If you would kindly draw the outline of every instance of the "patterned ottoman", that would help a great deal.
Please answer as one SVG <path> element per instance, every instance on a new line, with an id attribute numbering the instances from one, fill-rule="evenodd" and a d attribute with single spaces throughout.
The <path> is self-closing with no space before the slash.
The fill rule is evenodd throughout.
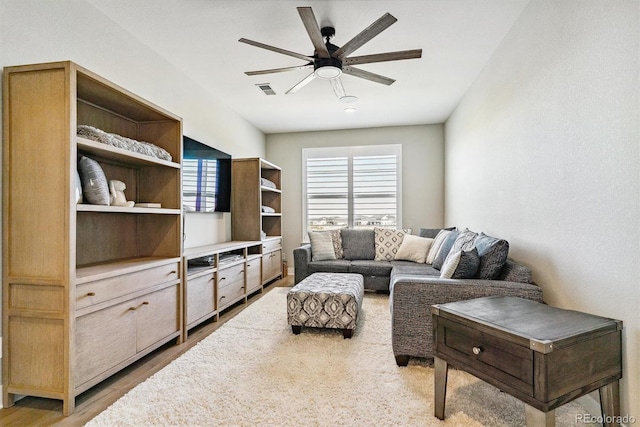
<path id="1" fill-rule="evenodd" d="M 301 332 L 302 326 L 310 327 L 342 329 L 344 338 L 351 338 L 356 325 L 358 313 L 361 307 L 364 293 L 363 276 L 359 274 L 347 273 L 314 273 L 301 281 L 287 293 L 287 313 L 288 323 L 292 328 L 293 333 L 297 335 Z"/>

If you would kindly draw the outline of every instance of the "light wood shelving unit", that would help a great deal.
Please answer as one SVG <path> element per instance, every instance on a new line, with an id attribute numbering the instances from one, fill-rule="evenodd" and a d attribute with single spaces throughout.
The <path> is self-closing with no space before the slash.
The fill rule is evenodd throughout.
<path id="1" fill-rule="evenodd" d="M 73 413 L 76 396 L 136 360 L 171 340 L 182 338 L 182 222 L 181 195 L 182 122 L 179 118 L 70 61 L 4 68 L 3 105 L 4 141 L 3 158 L 3 398 L 5 407 L 12 405 L 16 395 L 30 395 L 63 400 L 63 414 Z M 98 160 L 107 178 L 125 181 L 127 198 L 135 201 L 160 203 L 162 208 L 142 208 L 75 204 L 75 174 L 79 154 Z M 172 161 L 161 160 L 75 136 L 77 125 L 90 125 L 108 132 L 155 144 L 171 153 Z"/>
<path id="2" fill-rule="evenodd" d="M 260 240 L 262 244 L 261 252 L 262 256 L 262 283 L 265 284 L 275 279 L 283 277 L 282 266 L 282 211 L 281 168 L 261 158 L 232 159 L 232 234 L 234 239 L 241 240 Z M 275 184 L 275 189 L 262 183 L 263 178 Z M 270 207 L 275 212 L 263 212 L 262 206 Z"/>
<path id="3" fill-rule="evenodd" d="M 261 241 L 231 241 L 217 244 L 185 249 L 183 266 L 185 270 L 183 275 L 185 294 L 184 339 L 186 339 L 188 330 L 208 319 L 212 318 L 217 321 L 221 312 L 239 301 L 247 302 L 250 295 L 263 290 L 261 279 Z M 205 263 L 194 263 L 195 260 L 203 258 L 211 260 L 209 264 Z"/>

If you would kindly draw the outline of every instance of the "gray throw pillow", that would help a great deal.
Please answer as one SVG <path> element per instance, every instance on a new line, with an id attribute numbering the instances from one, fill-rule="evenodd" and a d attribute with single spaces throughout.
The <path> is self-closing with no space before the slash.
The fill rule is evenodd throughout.
<path id="1" fill-rule="evenodd" d="M 84 156 L 82 156 L 78 163 L 78 171 L 81 179 L 82 187 L 83 199 L 90 204 L 103 205 L 110 205 L 110 194 L 106 177 L 99 163 L 94 160 Z"/>
<path id="2" fill-rule="evenodd" d="M 438 270 L 441 270 L 446 259 L 448 255 L 451 251 L 452 246 L 457 239 L 460 232 L 456 230 L 452 230 L 447 236 L 436 255 L 432 264 L 432 267 Z"/>
<path id="3" fill-rule="evenodd" d="M 341 232 L 344 259 L 351 260 L 373 260 L 375 257 L 375 235 L 373 230 L 369 229 L 342 229 Z"/>
<path id="4" fill-rule="evenodd" d="M 420 228 L 419 231 L 418 236 L 428 238 L 435 238 L 440 231 L 442 230 L 446 230 L 451 231 L 456 229 L 456 227 L 450 227 L 446 228 Z"/>
<path id="5" fill-rule="evenodd" d="M 496 279 L 505 264 L 508 256 L 509 244 L 506 240 L 496 238 L 480 233 L 477 237 L 474 243 L 480 257 L 480 265 L 476 274 L 476 278 L 490 280 Z"/>
<path id="6" fill-rule="evenodd" d="M 459 251 L 452 251 L 447 258 L 442 268 L 440 278 L 464 279 L 473 278 L 479 266 L 480 260 L 476 247 L 475 247 L 468 251 L 463 250 Z"/>

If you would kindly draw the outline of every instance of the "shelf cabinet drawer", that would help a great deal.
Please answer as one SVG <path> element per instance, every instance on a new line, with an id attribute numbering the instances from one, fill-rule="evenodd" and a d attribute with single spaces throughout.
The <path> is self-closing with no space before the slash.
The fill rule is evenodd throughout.
<path id="1" fill-rule="evenodd" d="M 277 238 L 273 239 L 265 240 L 262 242 L 263 254 L 274 250 L 281 249 L 282 245 L 282 239 L 280 238 Z"/>
<path id="2" fill-rule="evenodd" d="M 218 290 L 219 294 L 218 299 L 218 308 L 219 310 L 229 305 L 245 295 L 245 264 L 243 263 L 238 265 L 221 270 L 218 273 Z"/>
<path id="3" fill-rule="evenodd" d="M 215 311 L 215 289 L 214 274 L 213 273 L 191 279 L 187 277 L 186 286 L 186 323 L 189 325 Z"/>
<path id="4" fill-rule="evenodd" d="M 533 385 L 534 381 L 533 375 L 534 369 L 532 350 L 488 333 L 475 330 L 456 322 L 441 318 L 438 321 L 436 337 L 437 350 L 463 363 L 483 372 L 489 372 L 493 377 L 518 390 L 533 397 L 534 389 Z"/>
<path id="5" fill-rule="evenodd" d="M 168 264 L 131 273 L 112 277 L 106 279 L 77 285 L 75 293 L 76 299 L 76 309 L 81 309 L 96 304 L 139 291 L 154 285 L 159 284 L 178 279 L 179 263 Z"/>

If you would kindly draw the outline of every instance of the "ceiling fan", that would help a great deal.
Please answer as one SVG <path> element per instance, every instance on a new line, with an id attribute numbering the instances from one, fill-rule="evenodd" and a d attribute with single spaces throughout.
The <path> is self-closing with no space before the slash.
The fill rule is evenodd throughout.
<path id="1" fill-rule="evenodd" d="M 356 97 L 347 96 L 340 78 L 343 73 L 390 86 L 396 80 L 354 67 L 356 65 L 388 61 L 421 58 L 422 49 L 416 49 L 350 57 L 349 55 L 397 21 L 391 14 L 387 13 L 373 23 L 341 47 L 331 44 L 330 40 L 335 34 L 335 29 L 330 26 L 320 28 L 311 7 L 298 7 L 297 9 L 315 50 L 312 56 L 301 54 L 243 38 L 239 39 L 240 42 L 300 59 L 307 62 L 305 65 L 263 70 L 244 72 L 250 76 L 314 68 L 313 72 L 287 91 L 286 94 L 293 94 L 316 78 L 329 80 L 336 96 L 343 102 L 352 102 Z"/>

